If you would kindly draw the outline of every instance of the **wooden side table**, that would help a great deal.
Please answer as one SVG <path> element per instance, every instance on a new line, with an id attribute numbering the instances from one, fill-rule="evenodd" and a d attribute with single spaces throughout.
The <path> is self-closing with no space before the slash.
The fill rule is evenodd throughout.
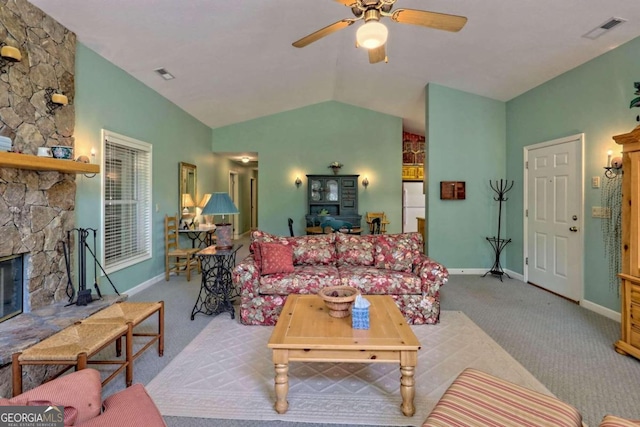
<path id="1" fill-rule="evenodd" d="M 231 273 L 235 265 L 237 251 L 244 245 L 235 243 L 230 250 L 219 250 L 212 246 L 206 247 L 195 255 L 200 258 L 202 269 L 201 289 L 198 297 L 191 314 L 192 321 L 197 313 L 202 313 L 208 315 L 217 314 L 225 312 L 229 312 L 233 320 L 235 317 L 235 313 L 232 302 L 232 299 L 237 296 L 233 291 Z"/>

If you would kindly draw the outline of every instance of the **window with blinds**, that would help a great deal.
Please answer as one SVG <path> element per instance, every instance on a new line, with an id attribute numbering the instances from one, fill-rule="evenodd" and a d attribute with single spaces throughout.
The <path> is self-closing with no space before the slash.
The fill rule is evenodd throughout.
<path id="1" fill-rule="evenodd" d="M 103 140 L 102 191 L 103 211 L 102 220 L 104 235 L 102 252 L 103 258 L 103 265 L 107 273 L 121 269 L 151 258 L 152 254 L 151 236 L 152 212 L 152 177 L 151 173 L 152 157 L 152 148 L 150 144 L 108 131 L 103 130 Z"/>

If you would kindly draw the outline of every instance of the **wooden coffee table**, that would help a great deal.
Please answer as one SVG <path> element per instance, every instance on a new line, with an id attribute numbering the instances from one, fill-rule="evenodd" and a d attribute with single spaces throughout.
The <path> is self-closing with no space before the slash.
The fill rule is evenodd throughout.
<path id="1" fill-rule="evenodd" d="M 288 365 L 290 361 L 323 362 L 399 363 L 401 375 L 400 382 L 400 391 L 402 398 L 401 408 L 404 415 L 411 416 L 415 413 L 414 401 L 415 391 L 414 371 L 417 364 L 417 352 L 420 348 L 420 343 L 391 297 L 384 295 L 365 296 L 370 303 L 370 330 L 353 329 L 351 325 L 352 317 L 340 318 L 330 317 L 323 301 L 317 295 L 303 295 L 293 294 L 288 296 L 280 316 L 268 343 L 268 348 L 273 349 L 273 360 L 275 367 L 275 391 L 276 395 L 275 410 L 279 413 L 285 413 L 288 408 Z"/>

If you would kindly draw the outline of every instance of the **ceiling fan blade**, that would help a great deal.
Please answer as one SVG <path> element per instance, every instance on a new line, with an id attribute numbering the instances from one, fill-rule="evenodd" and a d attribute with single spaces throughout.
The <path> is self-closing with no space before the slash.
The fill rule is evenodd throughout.
<path id="1" fill-rule="evenodd" d="M 334 0 L 344 5 L 345 6 L 351 7 L 351 6 L 356 4 L 357 3 L 356 0 Z"/>
<path id="2" fill-rule="evenodd" d="M 336 22 L 317 31 L 308 35 L 293 43 L 292 44 L 294 47 L 301 48 L 306 46 L 332 33 L 347 27 L 351 25 L 356 21 L 350 18 Z"/>
<path id="3" fill-rule="evenodd" d="M 409 9 L 397 9 L 391 14 L 391 19 L 397 22 L 406 24 L 419 25 L 431 28 L 455 32 L 459 31 L 463 28 L 467 21 L 467 17 L 426 11 Z"/>
<path id="4" fill-rule="evenodd" d="M 386 62 L 386 54 L 385 45 L 382 45 L 377 48 L 369 49 L 368 53 L 369 55 L 369 62 L 372 64 L 384 61 Z"/>

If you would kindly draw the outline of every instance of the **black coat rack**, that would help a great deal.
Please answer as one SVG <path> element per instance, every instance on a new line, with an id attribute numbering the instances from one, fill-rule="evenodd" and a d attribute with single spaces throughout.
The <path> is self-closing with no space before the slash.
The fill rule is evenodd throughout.
<path id="1" fill-rule="evenodd" d="M 93 301 L 92 292 L 86 285 L 87 262 L 86 251 L 88 250 L 92 256 L 94 261 L 94 285 L 98 298 L 103 298 L 98 285 L 97 274 L 97 269 L 100 269 L 111 285 L 116 294 L 120 295 L 117 289 L 99 262 L 96 257 L 96 236 L 97 230 L 93 229 L 74 228 L 74 229 L 67 231 L 67 240 L 62 242 L 68 279 L 66 292 L 69 299 L 69 305 L 73 305 L 84 306 Z M 75 295 L 75 289 L 72 282 L 70 261 L 71 257 L 70 251 L 72 240 L 72 234 L 77 232 L 78 236 L 78 285 L 77 300 L 73 302 Z M 89 231 L 93 231 L 93 251 L 86 241 L 89 236 Z"/>
<path id="2" fill-rule="evenodd" d="M 490 188 L 498 195 L 493 199 L 499 203 L 499 208 L 497 236 L 493 237 L 486 237 L 486 240 L 491 244 L 495 257 L 494 263 L 490 270 L 485 273 L 482 277 L 484 277 L 488 274 L 497 275 L 502 282 L 502 276 L 505 275 L 509 278 L 512 278 L 506 273 L 505 273 L 500 263 L 500 259 L 501 253 L 507 244 L 511 242 L 511 239 L 504 239 L 500 238 L 501 226 L 502 204 L 508 200 L 505 196 L 507 192 L 511 190 L 514 184 L 513 179 L 510 184 L 507 180 L 500 179 L 499 183 L 496 179 L 495 183 L 489 180 Z"/>

